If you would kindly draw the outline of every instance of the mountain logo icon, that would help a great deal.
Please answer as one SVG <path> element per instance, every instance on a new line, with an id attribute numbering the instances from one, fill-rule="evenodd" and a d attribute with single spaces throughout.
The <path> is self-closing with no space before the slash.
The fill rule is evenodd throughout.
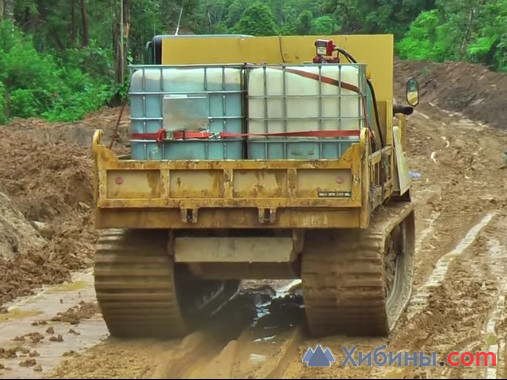
<path id="1" fill-rule="evenodd" d="M 314 351 L 310 346 L 305 354 L 302 360 L 303 363 L 307 363 L 307 367 L 330 367 L 331 363 L 335 362 L 335 359 L 328 347 L 324 351 L 321 346 L 322 345 L 317 345 Z"/>

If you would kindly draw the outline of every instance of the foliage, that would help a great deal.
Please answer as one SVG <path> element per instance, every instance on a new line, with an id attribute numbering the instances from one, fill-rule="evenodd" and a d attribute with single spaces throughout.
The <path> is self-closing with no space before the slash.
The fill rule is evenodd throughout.
<path id="1" fill-rule="evenodd" d="M 306 10 L 302 12 L 301 12 L 297 19 L 296 30 L 297 34 L 303 35 L 307 35 L 310 34 L 312 26 L 312 22 L 313 16 L 311 11 L 307 10 Z"/>
<path id="2" fill-rule="evenodd" d="M 437 61 L 465 59 L 474 62 L 487 64 L 493 69 L 507 71 L 507 10 L 507 0 L 484 0 L 480 1 L 472 0 L 448 1 L 438 0 L 436 9 L 426 12 L 422 12 L 411 25 L 409 31 L 397 45 L 399 55 L 403 58 L 421 60 L 433 60 Z"/>
<path id="3" fill-rule="evenodd" d="M 53 54 L 41 53 L 36 50 L 32 39 L 28 37 L 15 28 L 9 21 L 0 23 L 0 78 L 3 90 L 8 96 L 8 103 L 4 93 L 4 115 L 0 117 L 5 120 L 8 116 L 31 117 L 44 117 L 50 120 L 59 120 L 66 121 L 80 119 L 88 112 L 98 109 L 112 97 L 110 73 L 107 57 L 100 48 L 89 47 L 82 50 L 68 49 L 61 58 Z M 87 73 L 81 69 L 86 66 L 94 68 Z"/>
<path id="4" fill-rule="evenodd" d="M 409 24 L 414 20 L 421 11 L 433 9 L 434 4 L 434 0 L 329 0 L 324 6 L 327 12 L 332 12 L 338 25 L 341 25 L 341 32 L 348 33 L 362 33 L 366 34 L 375 33 L 393 33 L 396 39 L 401 38 L 408 28 Z"/>
<path id="5" fill-rule="evenodd" d="M 239 20 L 235 25 L 233 29 L 235 33 L 259 36 L 263 36 L 276 35 L 278 32 L 278 27 L 276 23 L 272 12 L 268 6 L 259 2 L 257 2 L 246 9 Z"/>
<path id="6" fill-rule="evenodd" d="M 333 34 L 335 30 L 335 25 L 334 21 L 331 16 L 327 15 L 313 19 L 311 22 L 311 34 L 317 35 L 320 34 L 326 35 Z"/>
<path id="7" fill-rule="evenodd" d="M 397 47 L 400 58 L 407 58 L 417 60 L 434 60 L 438 61 L 444 59 L 447 52 L 446 47 L 445 35 L 442 35 L 442 28 L 440 16 L 438 10 L 430 10 L 432 11 L 422 12 L 411 25 L 409 30 L 405 35 L 404 39 L 398 43 Z"/>

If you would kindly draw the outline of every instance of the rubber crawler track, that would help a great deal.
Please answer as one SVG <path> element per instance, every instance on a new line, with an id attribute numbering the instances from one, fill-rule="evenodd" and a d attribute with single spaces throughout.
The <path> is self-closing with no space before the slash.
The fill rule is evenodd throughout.
<path id="1" fill-rule="evenodd" d="M 181 313 L 176 295 L 173 264 L 167 253 L 167 231 L 139 230 L 114 230 L 104 231 L 99 240 L 95 260 L 95 287 L 98 301 L 111 335 L 121 337 L 147 337 L 170 338 L 185 335 L 188 331 Z"/>
<path id="2" fill-rule="evenodd" d="M 377 210 L 372 219 L 369 228 L 364 230 L 328 230 L 314 231 L 307 236 L 305 247 L 302 257 L 302 278 L 304 299 L 310 333 L 315 336 L 320 336 L 343 333 L 349 335 L 376 336 L 385 336 L 391 331 L 408 301 L 411 293 L 414 243 L 414 220 L 413 205 L 409 203 L 394 203 Z M 404 252 L 397 260 L 396 275 L 392 292 L 387 300 L 384 277 L 386 248 L 388 239 L 391 233 L 399 225 L 405 240 Z"/>

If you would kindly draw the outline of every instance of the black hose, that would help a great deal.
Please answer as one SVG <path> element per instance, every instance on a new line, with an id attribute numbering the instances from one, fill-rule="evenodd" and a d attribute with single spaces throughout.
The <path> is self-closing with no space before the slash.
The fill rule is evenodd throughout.
<path id="1" fill-rule="evenodd" d="M 369 87 L 372 94 L 372 98 L 374 107 L 375 120 L 378 128 L 379 137 L 381 144 L 382 148 L 385 145 L 381 129 L 380 122 L 377 105 L 375 93 L 374 88 L 370 80 L 368 79 L 367 78 L 367 83 Z M 358 63 L 357 62 L 351 54 L 344 50 L 340 48 L 335 48 L 335 50 L 344 55 L 349 61 L 353 63 Z"/>
<path id="2" fill-rule="evenodd" d="M 353 63 L 357 63 L 357 62 L 351 54 L 344 50 L 340 48 L 336 47 L 335 50 L 344 55 L 347 59 Z"/>
<path id="3" fill-rule="evenodd" d="M 382 148 L 383 147 L 385 146 L 383 135 L 381 129 L 378 111 L 376 98 L 374 88 L 370 80 L 368 79 L 367 78 L 367 83 L 369 87 L 372 94 L 372 99 L 374 107 L 374 110 L 376 122 L 378 129 L 379 136 Z"/>

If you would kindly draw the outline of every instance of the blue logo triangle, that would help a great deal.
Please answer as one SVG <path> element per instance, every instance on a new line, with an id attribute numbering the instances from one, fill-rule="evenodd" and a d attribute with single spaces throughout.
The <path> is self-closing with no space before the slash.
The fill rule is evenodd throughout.
<path id="1" fill-rule="evenodd" d="M 315 350 L 308 363 L 307 362 L 308 367 L 329 367 L 331 364 L 331 362 L 326 355 L 322 349 L 323 348 L 319 345 L 318 345 Z M 334 357 L 333 360 L 334 362 Z"/>
<path id="2" fill-rule="evenodd" d="M 324 350 L 324 353 L 329 362 L 335 362 L 335 359 L 331 352 L 329 348 L 326 348 L 325 352 Z"/>
<path id="3" fill-rule="evenodd" d="M 302 362 L 307 363 L 309 362 L 314 353 L 314 351 L 310 348 L 309 347 L 305 354 L 302 360 Z"/>

